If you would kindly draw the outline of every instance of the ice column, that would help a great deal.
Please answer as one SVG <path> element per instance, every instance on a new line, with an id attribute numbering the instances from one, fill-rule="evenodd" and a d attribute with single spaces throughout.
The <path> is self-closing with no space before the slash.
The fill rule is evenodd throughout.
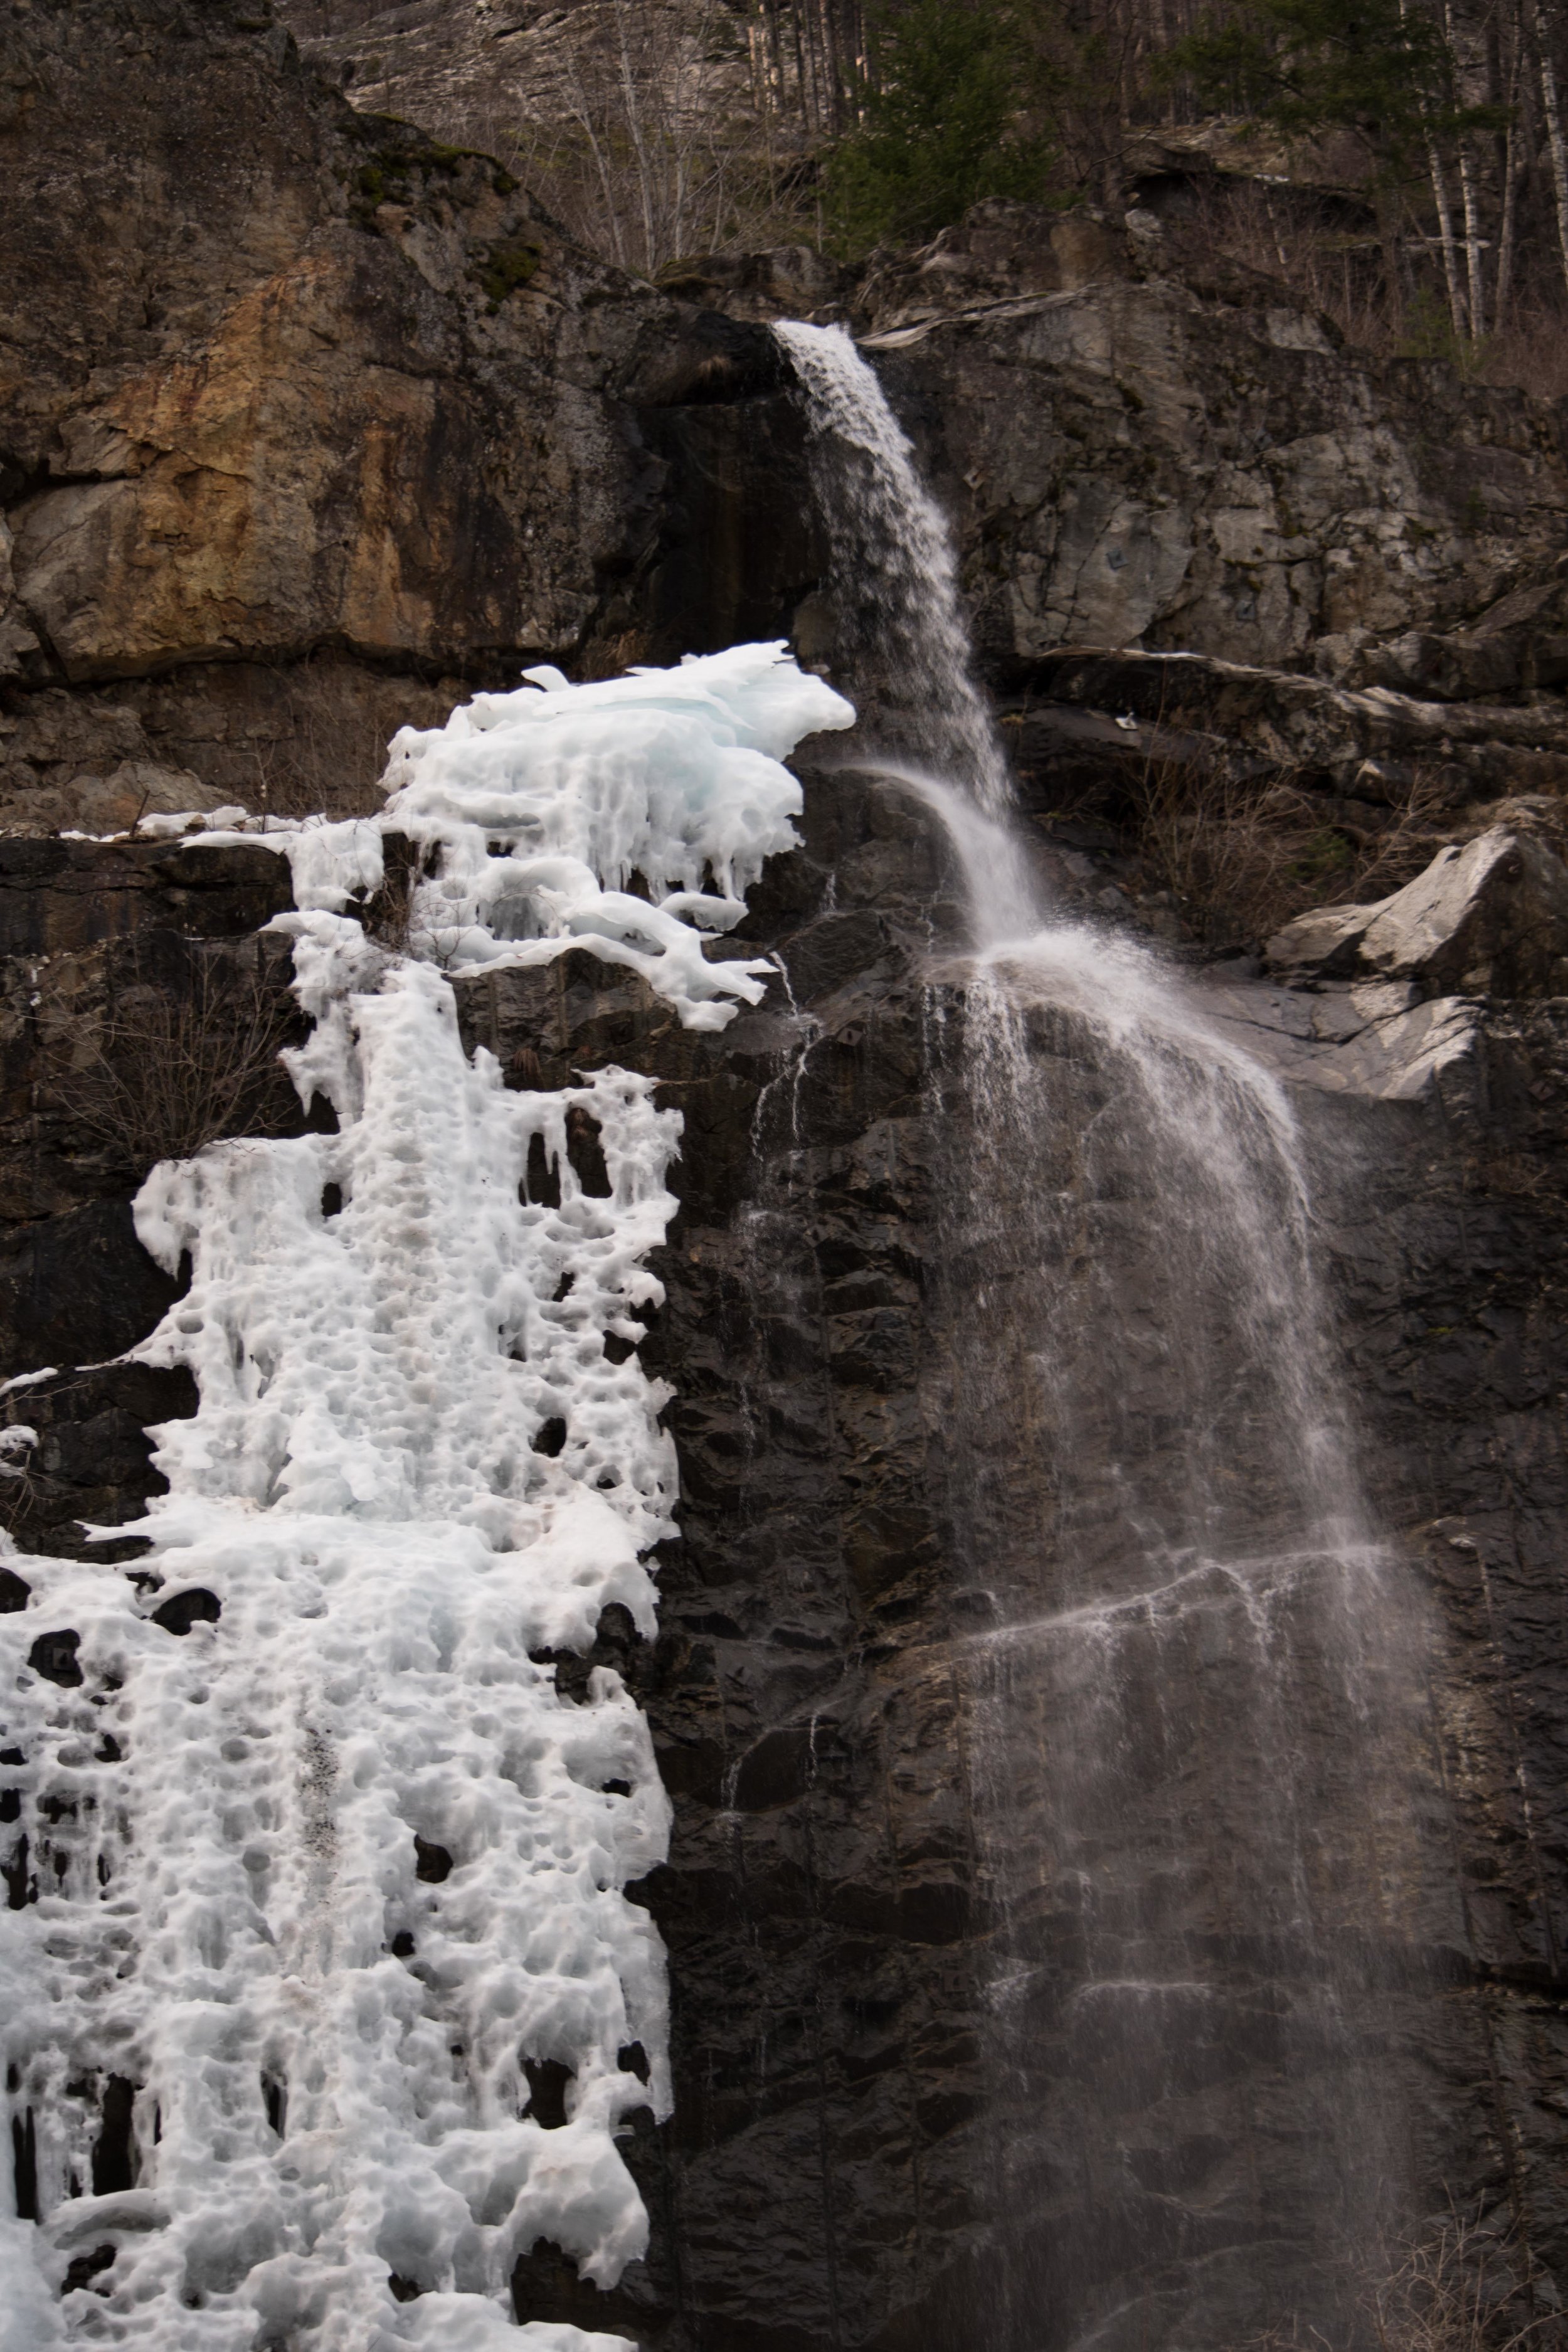
<path id="1" fill-rule="evenodd" d="M 0 1620 L 9 1910 L 0 1916 L 0 1988 L 16 2219 L 0 2223 L 0 2348 L 19 2352 L 86 2342 L 179 2352 L 384 2352 L 395 2345 L 578 2352 L 613 2340 L 510 2316 L 511 2268 L 542 2238 L 605 2286 L 645 2248 L 647 2220 L 616 2142 L 637 2108 L 668 2109 L 664 1958 L 649 1919 L 625 1890 L 663 1857 L 669 1817 L 645 1723 L 615 1671 L 595 1666 L 580 1703 L 559 1688 L 550 1653 L 587 1649 L 610 1602 L 651 1632 L 655 1593 L 642 1555 L 671 1528 L 676 1466 L 657 1417 L 667 1393 L 626 1350 L 661 1293 L 646 1263 L 676 1205 L 666 1181 L 681 1128 L 643 1076 L 611 1067 L 560 1092 L 510 1092 L 489 1053 L 464 1054 L 450 971 L 591 946 L 646 974 L 693 1027 L 717 1027 L 763 986 L 754 960 L 708 961 L 701 934 L 733 923 L 765 856 L 790 845 L 800 790 L 779 761 L 803 734 L 854 714 L 772 646 L 583 688 L 546 673 L 515 694 L 478 698 L 438 731 L 398 738 L 383 822 L 294 832 L 296 991 L 316 1026 L 292 1062 L 301 1097 L 331 1099 L 338 1132 L 223 1142 L 152 1172 L 135 1204 L 143 1243 L 188 1287 L 139 1354 L 195 1375 L 199 1411 L 154 1433 L 169 1489 L 137 1527 L 153 1549 L 128 1568 L 9 1554 L 26 1602 Z M 369 939 L 352 908 L 379 876 L 384 829 L 420 846 L 405 953 Z M 569 1118 L 596 1129 L 606 1189 L 586 1190 L 567 1150 Z"/>

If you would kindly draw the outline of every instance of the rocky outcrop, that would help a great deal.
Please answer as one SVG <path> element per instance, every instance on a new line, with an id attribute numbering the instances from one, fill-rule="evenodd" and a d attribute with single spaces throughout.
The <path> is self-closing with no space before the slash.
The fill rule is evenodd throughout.
<path id="1" fill-rule="evenodd" d="M 1568 995 L 1568 868 L 1544 845 L 1527 836 L 1492 828 L 1461 848 L 1447 845 L 1420 877 L 1377 905 L 1328 908 L 1299 918 L 1267 944 L 1268 962 L 1288 978 L 1344 976 L 1354 971 L 1388 982 L 1409 983 L 1429 995 L 1454 992 L 1516 998 Z"/>
<path id="2" fill-rule="evenodd" d="M 0 822 L 130 822 L 138 806 L 201 805 L 205 793 L 274 808 L 351 804 L 372 789 L 392 727 L 450 706 L 457 677 L 511 678 L 531 656 L 602 667 L 666 646 L 675 621 L 717 643 L 787 614 L 814 574 L 795 499 L 767 557 L 715 554 L 770 505 L 766 475 L 788 417 L 757 415 L 779 373 L 766 339 L 667 299 L 578 251 L 498 164 L 391 121 L 357 115 L 300 64 L 288 35 L 242 9 L 104 0 L 87 9 L 44 6 L 7 17 L 0 149 L 12 197 L 0 227 L 0 268 L 12 292 L 0 349 L 0 500 L 5 521 L 0 635 L 9 690 L 0 769 Z M 718 410 L 746 401 L 745 433 L 715 428 Z M 703 543 L 701 584 L 691 581 L 693 535 Z"/>
<path id="3" fill-rule="evenodd" d="M 552 230 L 499 166 L 339 108 L 300 67 L 283 31 L 263 36 L 240 10 L 123 9 L 36 11 L 11 23 L 6 279 L 17 291 L 7 334 L 5 444 L 16 630 L 34 633 L 33 668 L 79 684 L 216 660 L 286 661 L 323 642 L 404 668 L 512 647 L 576 646 L 601 601 L 599 580 L 625 549 L 631 463 L 596 401 L 608 363 L 630 359 L 641 322 L 636 292 L 623 287 L 608 338 L 584 331 L 605 277 Z M 75 145 L 79 168 L 57 185 L 52 159 Z"/>
<path id="4" fill-rule="evenodd" d="M 1435 781 L 1428 879 L 1297 934 L 1273 979 L 1243 956 L 1203 981 L 1210 1011 L 1289 1079 L 1330 1179 L 1323 1230 L 1374 1503 L 1433 1597 L 1433 1703 L 1408 1759 L 1421 1869 L 1393 1886 L 1369 1968 L 1385 1969 L 1420 2193 L 1510 2220 L 1537 2262 L 1568 2277 L 1561 2117 L 1568 2109 L 1559 1568 L 1568 1480 L 1563 1433 L 1563 899 L 1551 814 L 1568 775 L 1556 673 L 1564 478 L 1555 415 L 1421 362 L 1372 370 L 1258 280 L 1176 285 L 1152 227 L 995 211 L 857 289 L 802 257 L 694 266 L 677 290 L 633 285 L 575 251 L 491 163 L 349 110 L 247 14 L 170 0 L 93 0 L 7 18 L 5 258 L 18 294 L 3 348 L 6 590 L 0 826 L 107 830 L 182 806 L 353 804 L 390 729 L 533 656 L 591 667 L 785 628 L 811 596 L 816 655 L 833 655 L 799 420 L 759 322 L 778 309 L 852 304 L 952 510 L 1043 858 L 1078 911 L 1121 921 L 1131 861 L 1116 823 L 1152 761 L 1226 775 L 1291 773 L 1356 840 Z M 645 1348 L 670 1379 L 684 1500 L 655 1644 L 606 1612 L 595 1655 L 625 1671 L 649 1713 L 678 1817 L 670 1863 L 644 1886 L 673 1959 L 677 2114 L 633 2147 L 655 2227 L 649 2259 L 607 2297 L 539 2245 L 513 2281 L 518 2316 L 622 2329 L 658 2352 L 1039 2352 L 1124 2306 L 1128 2331 L 1228 2340 L 1205 2281 L 1237 2252 L 1279 2302 L 1286 2259 L 1246 2198 L 1250 2141 L 1222 2122 L 1265 2075 L 1291 2088 L 1271 2034 L 1296 1963 L 1265 1937 L 1220 1957 L 1256 1993 L 1257 2036 L 1235 2081 L 1184 2083 L 1202 2126 L 1164 2147 L 1154 2093 L 1083 2124 L 1093 2163 L 1065 2161 L 1044 2107 L 1015 2116 L 1024 2189 L 1002 2198 L 991 2154 L 998 2085 L 983 2053 L 999 1913 L 961 1760 L 978 1720 L 969 1659 L 990 1603 L 954 1541 L 953 1390 L 968 1355 L 945 1287 L 961 999 L 929 951 L 952 928 L 952 877 L 910 808 L 844 773 L 811 777 L 805 845 L 754 892 L 745 936 L 789 977 L 719 1038 L 682 1033 L 635 982 L 577 952 L 547 971 L 465 980 L 463 1021 L 521 1086 L 620 1059 L 653 1072 L 687 1122 L 663 1315 Z M 255 846 L 47 838 L 0 844 L 0 1319 L 9 1423 L 0 1506 L 26 1545 L 74 1551 L 150 1491 L 144 1423 L 190 1409 L 189 1390 L 110 1360 L 154 1322 L 172 1288 L 133 1242 L 127 1202 L 156 1145 L 115 1081 L 119 1045 L 289 1015 L 282 967 L 253 936 L 287 898 L 282 861 Z M 1054 2099 L 1073 2102 L 1072 1923 L 1048 1916 L 1039 2010 Z M 1149 1271 L 1146 1241 L 1096 1200 L 1096 1280 L 1125 1300 Z M 1095 1067 L 1053 1028 L 1064 1152 L 1097 1115 Z M 1106 2215 L 1163 2266 L 1129 2298 L 1082 2253 Z M 1225 1739 L 1194 1760 L 1189 1803 L 1217 1819 L 1231 1801 Z M 998 1488 L 1016 1525 L 1049 1506 L 1034 1457 Z M 1292 1727 L 1333 1793 L 1335 1761 L 1314 1716 Z M 245 1110 L 275 1131 L 302 1115 L 286 1087 Z M 1131 1360 L 1100 1346 L 1099 1400 Z M 1037 2296 L 997 2302 L 998 2275 L 1035 2278 Z"/>
<path id="5" fill-rule="evenodd" d="M 1231 268 L 1189 284 L 1166 274 L 1159 225 L 1057 221 L 1024 207 L 987 206 L 919 257 L 868 280 L 857 298 L 868 347 L 957 517 L 978 632 L 988 658 L 1003 670 L 1061 646 L 1171 646 L 1260 667 L 1315 667 L 1330 675 L 1429 694 L 1436 678 L 1460 698 L 1550 682 L 1558 660 L 1555 573 L 1568 499 L 1560 421 L 1548 404 L 1460 385 L 1443 365 L 1410 361 L 1378 365 L 1345 349 L 1329 322 L 1301 310 L 1267 278 Z"/>
<path id="6" fill-rule="evenodd" d="M 542 136 L 546 147 L 578 131 L 584 91 L 614 87 L 621 69 L 615 19 L 583 19 L 578 9 L 496 8 L 485 0 L 285 0 L 279 12 L 317 68 L 345 89 L 357 106 L 413 118 L 444 138 L 489 143 Z M 754 145 L 759 131 L 752 58 L 742 25 L 728 15 L 718 18 L 692 0 L 645 0 L 637 18 L 637 73 L 650 56 L 663 69 L 662 102 L 696 106 L 724 144 Z M 802 134 L 772 125 L 774 146 L 798 143 Z"/>
<path id="7" fill-rule="evenodd" d="M 1556 413 L 1519 394 L 1462 386 L 1436 362 L 1369 363 L 1266 280 L 1234 272 L 1188 285 L 1167 274 L 1158 224 L 988 205 L 923 252 L 851 278 L 804 252 L 693 263 L 665 290 L 625 278 L 574 247 L 496 163 L 350 106 L 257 17 L 161 0 L 96 0 L 88 9 L 40 5 L 6 20 L 5 210 L 0 259 L 15 293 L 0 345 L 1 824 L 118 829 L 144 811 L 232 801 L 277 809 L 365 804 L 391 728 L 435 717 L 461 681 L 509 679 L 531 657 L 592 670 L 801 625 L 815 660 L 835 657 L 823 552 L 805 491 L 801 425 L 762 321 L 792 310 L 853 319 L 956 520 L 983 656 L 1000 683 L 1022 687 L 1068 647 L 1179 648 L 1258 672 L 1323 671 L 1365 703 L 1340 731 L 1377 735 L 1376 697 L 1390 694 L 1402 730 L 1472 765 L 1556 757 L 1563 588 L 1556 575 L 1568 491 Z"/>

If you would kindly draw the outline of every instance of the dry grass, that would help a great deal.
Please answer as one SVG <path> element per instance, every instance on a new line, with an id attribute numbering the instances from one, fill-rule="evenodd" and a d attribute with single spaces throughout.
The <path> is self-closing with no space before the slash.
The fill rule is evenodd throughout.
<path id="1" fill-rule="evenodd" d="M 1385 2275 L 1368 2285 L 1362 2304 L 1380 2352 L 1521 2352 L 1521 2347 L 1555 2344 L 1561 2325 L 1558 2314 L 1538 2306 L 1534 2264 L 1510 2232 L 1500 2235 L 1456 2216 L 1427 2237 L 1409 2242 Z"/>
<path id="2" fill-rule="evenodd" d="M 1428 2231 L 1389 2248 L 1381 2266 L 1363 2280 L 1342 2334 L 1331 2336 L 1298 2317 L 1232 2348 L 1232 2352 L 1562 2352 L 1568 2336 L 1563 2314 L 1542 2301 L 1541 2268 L 1511 2228 L 1500 2231 L 1455 2215 Z"/>
<path id="3" fill-rule="evenodd" d="M 1379 825 L 1356 821 L 1288 774 L 1242 777 L 1195 763 L 1151 760 L 1134 787 L 1134 831 L 1146 887 L 1168 891 L 1186 929 L 1208 946 L 1241 948 L 1265 940 L 1299 912 L 1328 904 L 1364 903 L 1391 894 L 1423 870 L 1445 837 L 1437 818 L 1444 798 L 1436 784 L 1420 781 Z"/>

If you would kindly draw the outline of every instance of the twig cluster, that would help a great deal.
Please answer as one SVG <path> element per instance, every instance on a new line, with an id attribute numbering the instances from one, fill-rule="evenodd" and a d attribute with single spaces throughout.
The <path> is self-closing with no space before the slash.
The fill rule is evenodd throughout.
<path id="1" fill-rule="evenodd" d="M 1134 831 L 1146 881 L 1169 892 L 1188 929 L 1210 946 L 1240 946 L 1261 940 L 1307 907 L 1376 900 L 1403 887 L 1427 865 L 1443 836 L 1438 819 L 1445 795 L 1437 782 L 1420 776 L 1378 824 L 1346 817 L 1288 772 L 1248 777 L 1186 761 L 1151 758 L 1134 789 Z"/>
<path id="2" fill-rule="evenodd" d="M 256 941 L 254 956 L 238 965 L 229 959 L 196 959 L 177 980 L 153 976 L 139 965 L 115 991 L 90 1046 L 56 1089 L 57 1098 L 77 1132 L 122 1160 L 145 1168 L 163 1159 L 188 1157 L 218 1137 L 279 1130 L 299 1118 L 298 1102 L 279 1058 L 279 1049 L 298 1033 L 300 1017 L 286 990 L 273 979 L 262 942 Z"/>

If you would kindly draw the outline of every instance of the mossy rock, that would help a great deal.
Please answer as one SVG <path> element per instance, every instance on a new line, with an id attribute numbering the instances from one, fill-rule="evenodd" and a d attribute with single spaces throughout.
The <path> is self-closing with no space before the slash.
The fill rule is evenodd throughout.
<path id="1" fill-rule="evenodd" d="M 477 266 L 473 273 L 488 299 L 487 312 L 494 316 L 506 298 L 533 278 L 542 257 L 540 246 L 520 239 L 490 247 L 482 264 Z"/>

